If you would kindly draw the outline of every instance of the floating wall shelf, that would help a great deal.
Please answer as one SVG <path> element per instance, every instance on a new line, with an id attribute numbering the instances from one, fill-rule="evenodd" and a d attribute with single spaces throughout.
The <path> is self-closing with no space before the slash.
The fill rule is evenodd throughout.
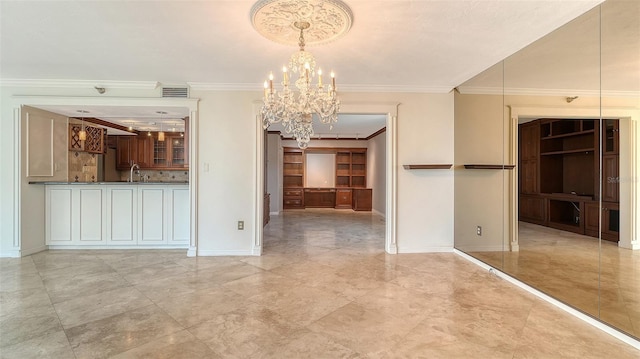
<path id="1" fill-rule="evenodd" d="M 516 165 L 503 165 L 497 164 L 499 165 L 489 164 L 466 164 L 464 165 L 465 169 L 503 169 L 510 170 L 516 167 L 514 166 Z"/>
<path id="2" fill-rule="evenodd" d="M 452 166 L 452 164 L 414 164 L 410 165 L 403 165 L 404 170 L 425 169 L 450 169 Z"/>

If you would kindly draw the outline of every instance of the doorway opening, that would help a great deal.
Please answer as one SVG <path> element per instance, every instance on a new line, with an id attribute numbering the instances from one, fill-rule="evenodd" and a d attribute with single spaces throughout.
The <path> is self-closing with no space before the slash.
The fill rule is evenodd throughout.
<path id="1" fill-rule="evenodd" d="M 371 111 L 362 111 L 362 104 L 354 113 L 376 115 L 383 118 L 383 126 L 364 141 L 352 135 L 351 140 L 343 138 L 329 140 L 325 138 L 314 146 L 314 139 L 304 152 L 298 149 L 295 142 L 280 137 L 279 133 L 268 133 L 259 137 L 265 141 L 257 146 L 258 171 L 256 199 L 258 203 L 260 223 L 272 223 L 258 229 L 253 253 L 261 254 L 265 246 L 269 246 L 271 238 L 275 235 L 287 240 L 309 241 L 328 247 L 354 247 L 355 242 L 367 248 L 375 247 L 375 236 L 379 238 L 378 250 L 384 242 L 384 252 L 397 253 L 395 238 L 395 184 L 396 172 L 394 168 L 396 152 L 395 133 L 397 106 L 375 104 L 367 106 Z M 326 223 L 320 226 L 325 232 L 319 231 L 315 224 Z M 309 226 L 303 227 L 308 219 L 313 222 Z M 301 228 L 308 230 L 306 238 Z M 270 207 L 264 206 L 269 201 Z"/>

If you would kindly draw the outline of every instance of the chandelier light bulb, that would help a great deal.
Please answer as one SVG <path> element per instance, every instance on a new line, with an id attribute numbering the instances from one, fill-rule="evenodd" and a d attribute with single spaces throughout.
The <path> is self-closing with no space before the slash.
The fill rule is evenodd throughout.
<path id="1" fill-rule="evenodd" d="M 318 87 L 321 88 L 322 88 L 323 84 L 322 83 L 322 71 L 320 67 L 317 72 L 318 76 Z"/>

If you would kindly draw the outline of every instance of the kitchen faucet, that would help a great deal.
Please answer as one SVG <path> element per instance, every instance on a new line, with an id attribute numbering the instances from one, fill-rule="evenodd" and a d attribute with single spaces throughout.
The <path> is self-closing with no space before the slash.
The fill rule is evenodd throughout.
<path id="1" fill-rule="evenodd" d="M 139 165 L 134 162 L 131 167 L 130 172 L 130 176 L 128 182 L 133 182 L 133 173 L 134 169 L 140 170 L 138 169 L 140 169 Z"/>

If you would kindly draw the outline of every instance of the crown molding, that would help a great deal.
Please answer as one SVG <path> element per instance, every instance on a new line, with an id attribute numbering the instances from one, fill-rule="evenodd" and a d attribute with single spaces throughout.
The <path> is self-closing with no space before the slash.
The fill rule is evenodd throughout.
<path id="1" fill-rule="evenodd" d="M 156 81 L 121 81 L 99 80 L 79 80 L 57 79 L 0 79 L 0 86 L 5 87 L 34 87 L 57 88 L 88 88 L 103 87 L 109 89 L 131 89 L 152 90 L 157 88 L 161 84 Z"/>
<path id="2" fill-rule="evenodd" d="M 387 85 L 358 85 L 340 84 L 338 87 L 338 92 L 353 92 L 406 93 L 448 93 L 452 91 L 453 87 L 421 86 Z M 257 83 L 242 84 L 236 83 L 215 83 L 193 82 L 187 82 L 187 84 L 192 90 L 211 91 L 258 91 L 262 92 L 263 88 L 263 83 Z"/>
<path id="3" fill-rule="evenodd" d="M 458 93 L 465 94 L 500 95 L 513 95 L 536 96 L 568 96 L 601 97 L 640 97 L 640 91 L 611 91 L 587 90 L 565 89 L 553 89 L 531 88 L 511 88 L 491 87 L 457 87 Z"/>

